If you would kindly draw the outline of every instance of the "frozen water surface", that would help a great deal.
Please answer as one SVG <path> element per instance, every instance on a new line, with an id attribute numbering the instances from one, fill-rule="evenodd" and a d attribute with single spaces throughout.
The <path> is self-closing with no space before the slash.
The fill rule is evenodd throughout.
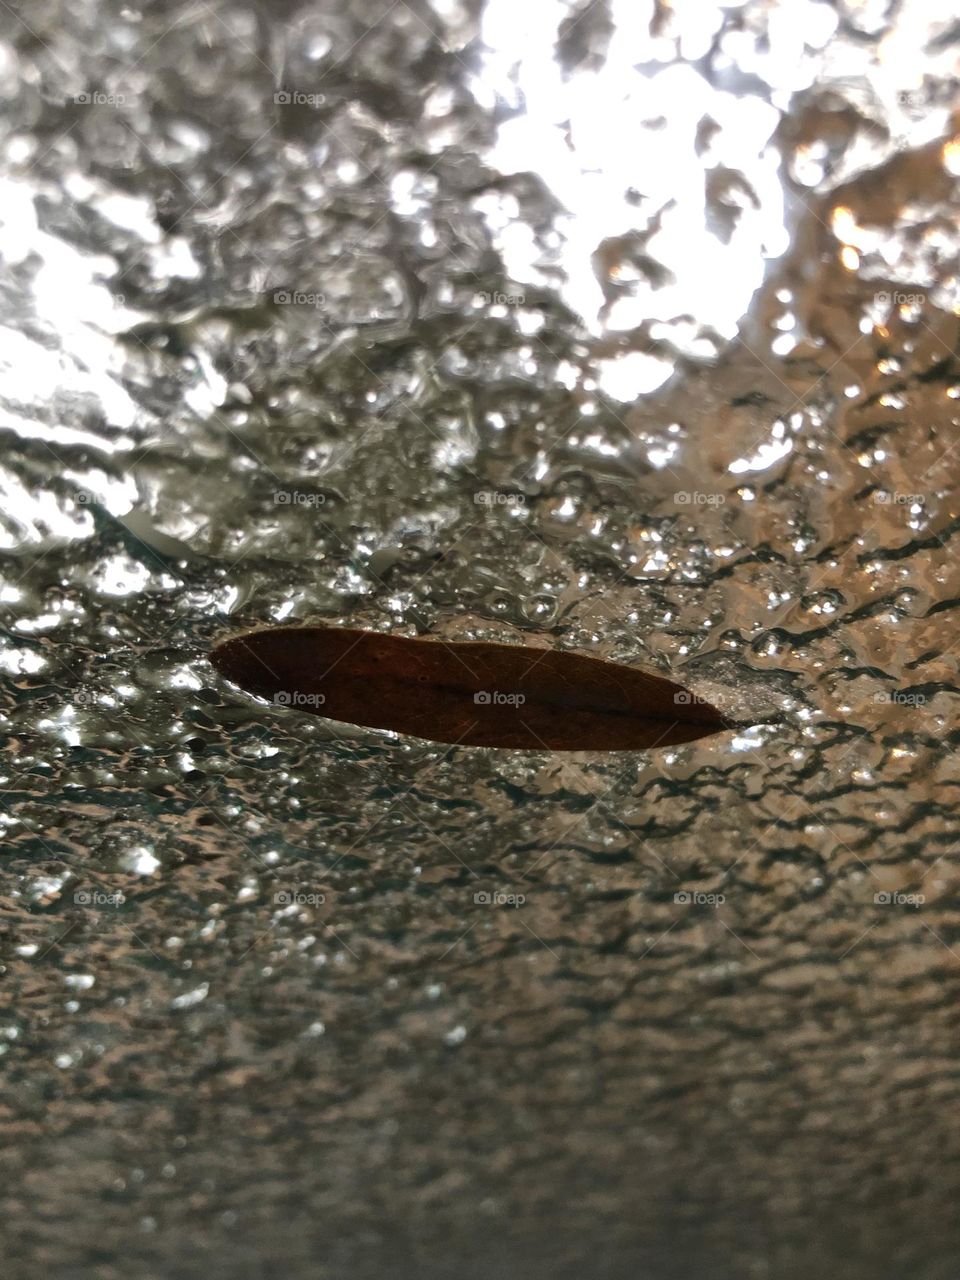
<path id="1" fill-rule="evenodd" d="M 947 3 L 638 3 L 634 0 L 340 0 L 333 4 L 34 2 L 6 7 L 0 47 L 0 558 L 0 695 L 4 722 L 0 1182 L 6 1276 L 102 1280 L 245 1277 L 558 1278 L 953 1280 L 959 1265 L 957 678 L 953 618 L 960 596 L 960 329 L 956 15 Z M 559 646 L 663 672 L 755 727 L 666 752 L 571 757 L 438 747 L 267 706 L 221 682 L 205 659 L 214 638 L 246 625 L 298 620 Z"/>

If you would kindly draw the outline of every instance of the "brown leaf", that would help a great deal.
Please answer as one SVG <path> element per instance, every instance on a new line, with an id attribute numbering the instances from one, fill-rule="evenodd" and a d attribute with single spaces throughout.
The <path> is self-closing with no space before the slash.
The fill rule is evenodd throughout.
<path id="1" fill-rule="evenodd" d="M 532 750 L 637 750 L 685 743 L 733 727 L 715 708 L 671 681 L 622 665 L 566 652 L 484 642 L 449 642 L 428 638 L 407 638 L 354 629 L 319 626 L 282 626 L 261 629 L 225 639 L 213 647 L 211 662 L 224 677 L 248 691 L 283 705 L 353 724 L 391 730 L 438 742 Z"/>

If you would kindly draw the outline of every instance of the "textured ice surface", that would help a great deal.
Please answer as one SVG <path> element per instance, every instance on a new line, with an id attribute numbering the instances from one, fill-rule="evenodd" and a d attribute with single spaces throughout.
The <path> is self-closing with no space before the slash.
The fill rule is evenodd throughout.
<path id="1" fill-rule="evenodd" d="M 957 32 L 947 3 L 638 3 L 634 0 L 340 0 L 332 5 L 36 1 L 6 8 L 0 52 L 0 494 L 0 696 L 4 721 L 0 1159 L 5 1276 L 93 1280 L 262 1277 L 541 1278 L 953 1280 L 960 1265 L 957 1005 L 960 951 L 954 629 L 960 577 Z M 240 626 L 295 619 L 561 646 L 669 673 L 737 717 L 783 721 L 663 753 L 571 758 L 443 748 L 268 707 L 219 682 L 204 657 L 213 638 Z"/>

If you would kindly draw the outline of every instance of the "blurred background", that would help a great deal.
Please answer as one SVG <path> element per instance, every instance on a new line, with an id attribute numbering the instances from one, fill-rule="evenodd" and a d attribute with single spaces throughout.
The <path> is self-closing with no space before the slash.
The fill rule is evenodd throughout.
<path id="1" fill-rule="evenodd" d="M 0 1204 L 10 1280 L 374 1279 L 423 1280 L 805 1280 L 819 1268 L 852 1280 L 954 1280 L 960 1269 L 959 856 L 955 624 L 960 520 L 959 22 L 946 0 L 377 0 L 121 3 L 117 0 L 0 1 L 0 703 L 5 739 L 0 818 Z M 567 648 L 669 674 L 753 728 L 665 751 L 590 756 L 449 748 L 271 707 L 222 682 L 205 659 L 212 640 L 248 625 L 301 620 Z"/>

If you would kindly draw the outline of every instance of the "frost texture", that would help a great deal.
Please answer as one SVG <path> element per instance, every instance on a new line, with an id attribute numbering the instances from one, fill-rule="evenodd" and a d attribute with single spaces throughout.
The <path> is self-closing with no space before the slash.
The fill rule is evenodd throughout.
<path id="1" fill-rule="evenodd" d="M 381 1277 L 809 1278 L 948 1280 L 960 1261 L 955 1009 L 958 994 L 956 676 L 950 620 L 959 599 L 958 218 L 954 16 L 943 3 L 678 5 L 505 0 L 151 5 L 35 0 L 3 22 L 0 324 L 3 789 L 0 1199 L 10 1277 Z M 269 708 L 218 682 L 204 657 L 213 638 L 240 626 L 297 619 L 561 646 L 670 674 L 758 728 L 664 753 L 574 759 L 440 748 Z"/>

